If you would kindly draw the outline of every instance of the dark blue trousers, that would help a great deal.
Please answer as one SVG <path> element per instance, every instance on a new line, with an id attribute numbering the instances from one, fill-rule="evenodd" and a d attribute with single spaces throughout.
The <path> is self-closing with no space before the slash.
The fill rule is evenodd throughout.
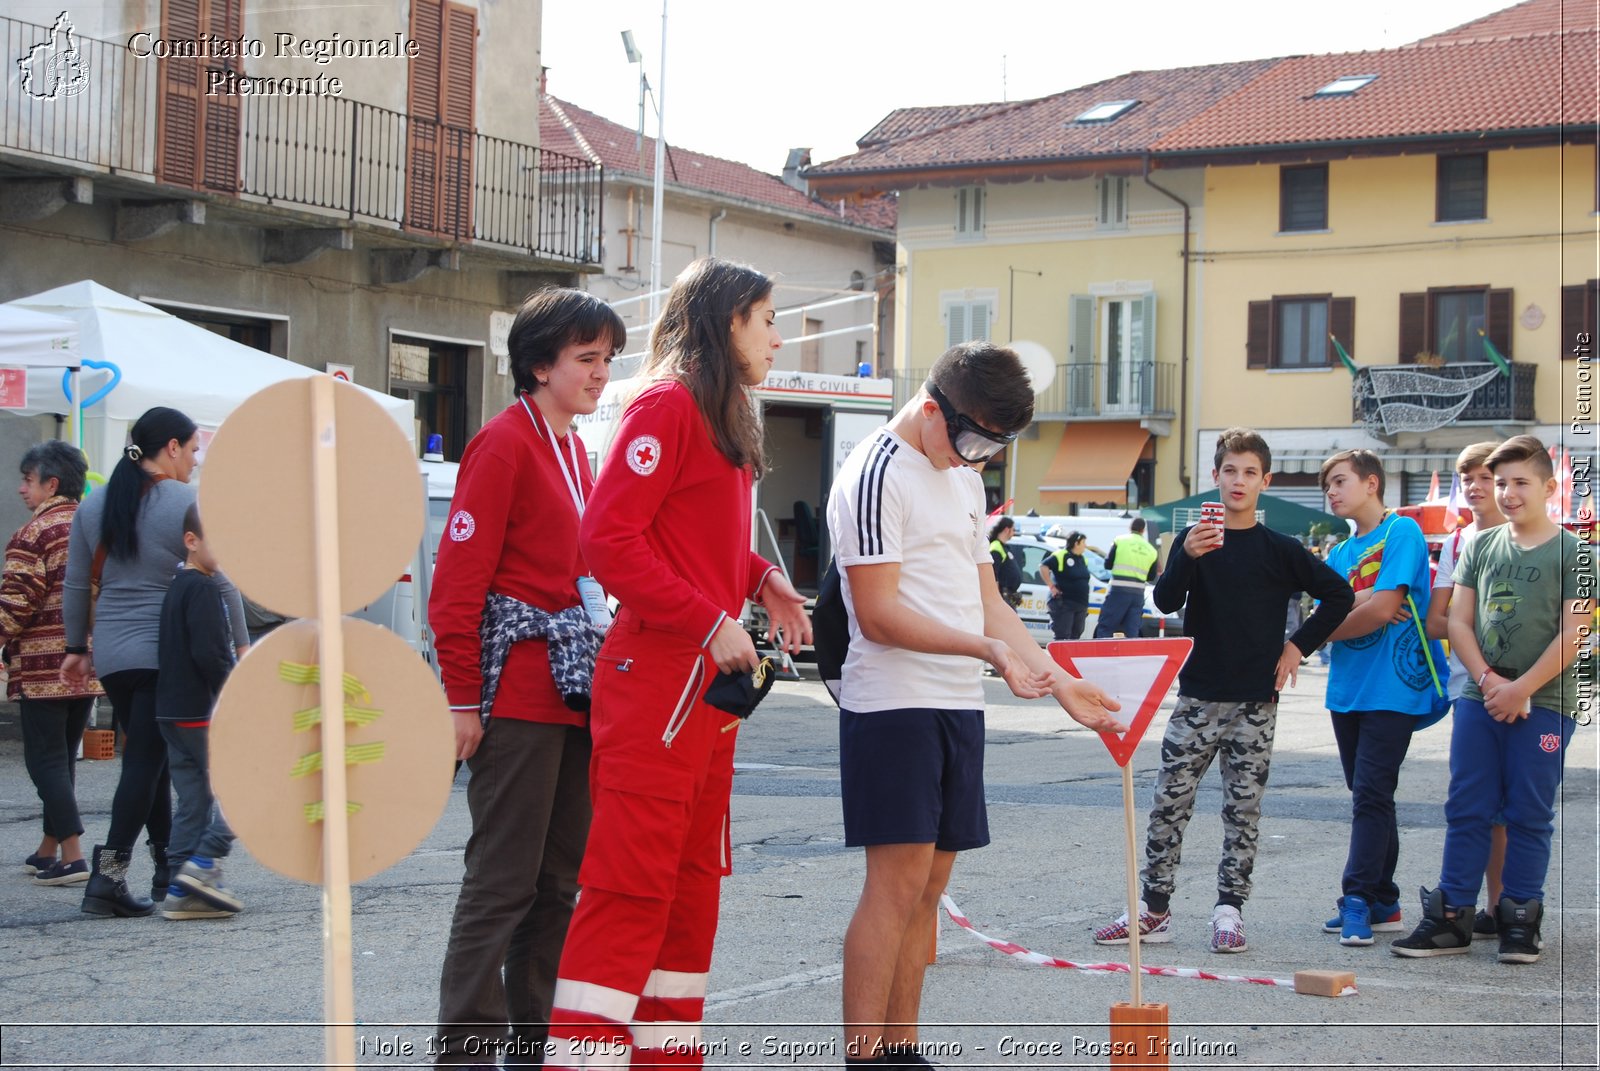
<path id="1" fill-rule="evenodd" d="M 1400 769 L 1408 749 L 1416 718 L 1410 715 L 1387 711 L 1332 712 L 1332 722 L 1347 785 L 1352 795 L 1351 835 L 1342 883 L 1343 895 L 1363 897 L 1370 904 L 1391 904 L 1399 901 L 1399 890 L 1393 879 L 1398 860 L 1399 840 L 1394 798 Z"/>
<path id="2" fill-rule="evenodd" d="M 1534 707 L 1528 717 L 1507 723 L 1494 721 L 1481 702 L 1463 697 L 1456 702 L 1450 756 L 1451 781 L 1445 809 L 1447 823 L 1440 883 L 1446 904 L 1455 907 L 1475 906 L 1489 852 L 1491 819 L 1502 807 L 1508 834 L 1502 880 L 1504 896 L 1517 901 L 1543 900 L 1544 882 L 1550 860 L 1556 795 L 1563 776 L 1565 751 L 1575 727 L 1573 720 L 1547 708 Z"/>
<path id="3" fill-rule="evenodd" d="M 1110 638 L 1117 632 L 1122 632 L 1126 638 L 1136 638 L 1140 636 L 1143 617 L 1144 589 L 1113 585 L 1108 588 L 1101 610 L 1094 635 L 1095 638 Z"/>

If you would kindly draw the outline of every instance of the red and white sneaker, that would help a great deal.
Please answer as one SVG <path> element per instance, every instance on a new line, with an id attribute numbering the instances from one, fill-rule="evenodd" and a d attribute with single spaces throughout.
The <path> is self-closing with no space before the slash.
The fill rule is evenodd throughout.
<path id="1" fill-rule="evenodd" d="M 1168 943 L 1171 939 L 1170 925 L 1171 921 L 1171 911 L 1158 914 L 1151 913 L 1142 900 L 1139 905 L 1140 920 L 1139 931 L 1141 943 Z M 1125 912 L 1114 922 L 1093 932 L 1095 943 L 1103 945 L 1116 945 L 1127 944 L 1129 939 L 1128 916 Z"/>
<path id="2" fill-rule="evenodd" d="M 1215 953 L 1238 953 L 1246 951 L 1247 947 L 1242 917 L 1238 908 L 1227 904 L 1222 904 L 1215 907 L 1211 922 L 1211 951 Z"/>

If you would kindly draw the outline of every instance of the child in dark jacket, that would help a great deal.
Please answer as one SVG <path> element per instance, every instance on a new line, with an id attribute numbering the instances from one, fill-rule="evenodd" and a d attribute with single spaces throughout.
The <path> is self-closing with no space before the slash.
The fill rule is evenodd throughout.
<path id="1" fill-rule="evenodd" d="M 227 918 L 242 910 L 242 902 L 221 884 L 220 858 L 228 855 L 234 836 L 216 804 L 209 779 L 209 731 L 211 715 L 220 690 L 235 662 L 231 625 L 221 591 L 213 577 L 218 565 L 204 538 L 196 505 L 190 505 L 184 519 L 185 564 L 166 592 L 160 619 L 157 719 L 167 745 L 171 782 L 177 801 L 168 856 L 175 875 L 162 911 L 167 919 Z"/>

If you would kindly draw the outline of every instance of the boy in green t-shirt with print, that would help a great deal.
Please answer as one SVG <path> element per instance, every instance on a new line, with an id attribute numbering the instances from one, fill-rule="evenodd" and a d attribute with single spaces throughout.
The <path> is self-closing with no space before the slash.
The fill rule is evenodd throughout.
<path id="1" fill-rule="evenodd" d="M 1530 964 L 1540 958 L 1544 882 L 1550 858 L 1556 793 L 1562 779 L 1565 752 L 1576 723 L 1588 720 L 1569 669 L 1592 611 L 1593 556 L 1589 548 L 1549 519 L 1545 505 L 1557 488 L 1549 455 L 1540 440 L 1524 434 L 1505 441 L 1490 454 L 1486 463 L 1494 475 L 1496 501 L 1508 522 L 1468 542 L 1456 572 L 1448 622 L 1450 641 L 1470 677 L 1454 711 L 1443 862 L 1437 889 L 1422 889 L 1423 920 L 1412 934 L 1391 944 L 1393 954 L 1414 958 L 1469 952 L 1476 901 L 1489 851 L 1491 818 L 1502 803 L 1507 837 L 1502 896 L 1495 908 L 1500 938 L 1499 961 Z"/>

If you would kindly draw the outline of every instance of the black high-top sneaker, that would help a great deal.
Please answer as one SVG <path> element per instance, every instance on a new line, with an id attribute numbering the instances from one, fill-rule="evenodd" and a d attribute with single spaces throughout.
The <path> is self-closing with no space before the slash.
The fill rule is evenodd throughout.
<path id="1" fill-rule="evenodd" d="M 1500 937 L 1498 958 L 1501 963 L 1533 963 L 1538 961 L 1543 945 L 1541 934 L 1542 903 L 1537 900 L 1518 901 L 1502 896 L 1496 911 Z"/>
<path id="2" fill-rule="evenodd" d="M 1448 917 L 1441 890 L 1420 889 L 1423 912 L 1423 919 L 1411 934 L 1391 942 L 1390 951 L 1397 956 L 1416 958 L 1468 953 L 1471 947 L 1473 914 L 1471 906 L 1456 908 L 1454 917 Z"/>

